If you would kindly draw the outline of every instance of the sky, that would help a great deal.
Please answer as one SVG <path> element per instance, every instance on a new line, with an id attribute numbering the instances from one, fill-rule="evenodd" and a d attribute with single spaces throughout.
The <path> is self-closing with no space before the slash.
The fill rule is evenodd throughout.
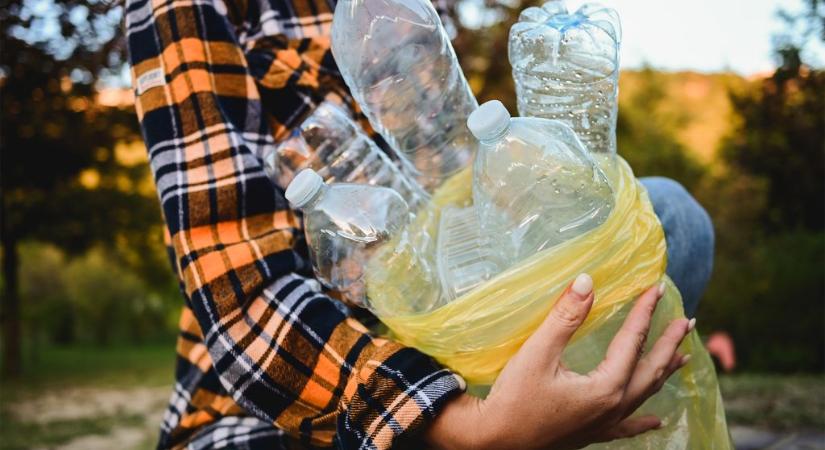
<path id="1" fill-rule="evenodd" d="M 802 6 L 802 0 L 595 0 L 617 10 L 622 20 L 623 38 L 621 53 L 622 68 L 637 68 L 646 63 L 660 69 L 711 72 L 730 70 L 746 75 L 771 71 L 776 65 L 772 52 L 772 35 L 783 28 L 776 14 L 780 7 L 797 12 Z M 825 48 L 821 45 L 810 49 L 813 58 L 804 59 L 820 67 L 825 63 Z M 587 1 L 583 0 L 567 0 L 568 9 L 572 12 Z"/>
<path id="2" fill-rule="evenodd" d="M 776 63 L 772 56 L 772 34 L 781 29 L 781 23 L 775 13 L 780 7 L 793 8 L 799 4 L 792 0 L 781 1 L 775 0 L 600 0 L 604 4 L 610 6 L 618 11 L 622 20 L 623 40 L 621 55 L 623 67 L 638 67 L 647 62 L 658 68 L 673 70 L 687 69 L 710 72 L 731 69 L 744 75 L 769 71 L 774 68 Z M 573 0 L 568 2 L 568 8 L 572 10 L 586 2 Z"/>

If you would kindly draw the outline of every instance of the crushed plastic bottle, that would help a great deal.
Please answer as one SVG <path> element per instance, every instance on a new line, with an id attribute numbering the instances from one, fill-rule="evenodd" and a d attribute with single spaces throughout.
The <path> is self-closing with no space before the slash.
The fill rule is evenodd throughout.
<path id="1" fill-rule="evenodd" d="M 441 211 L 436 251 L 437 268 L 445 296 L 444 302 L 449 302 L 470 291 L 502 271 L 504 263 L 496 253 L 490 237 L 482 232 L 478 215 L 473 206 L 463 208 L 447 207 Z"/>
<path id="2" fill-rule="evenodd" d="M 328 100 L 321 103 L 299 126 L 294 129 L 291 135 L 264 157 L 265 164 L 270 177 L 280 186 L 288 186 L 297 173 L 306 168 L 314 169 L 326 182 L 362 184 L 387 187 L 396 190 L 414 210 L 426 203 L 429 196 L 416 182 L 405 175 L 393 162 L 363 131 L 342 108 Z"/>
<path id="3" fill-rule="evenodd" d="M 484 234 L 493 238 L 496 249 L 508 262 L 508 266 L 534 254 L 580 235 L 602 224 L 612 211 L 615 201 L 612 188 L 606 176 L 571 129 L 559 121 L 537 118 L 512 118 L 501 102 L 494 100 L 481 105 L 468 119 L 468 126 L 480 142 L 474 168 L 473 187 L 473 201 Z"/>
<path id="4" fill-rule="evenodd" d="M 396 191 L 384 187 L 343 183 L 325 184 L 320 175 L 310 168 L 297 174 L 287 188 L 286 199 L 304 212 L 304 227 L 314 271 L 318 280 L 330 288 L 338 290 L 345 300 L 357 305 L 370 308 L 367 296 L 366 275 L 370 260 L 376 252 L 386 246 L 391 246 L 391 252 L 408 265 L 405 273 L 410 275 L 396 284 L 399 294 L 408 304 L 410 308 L 428 309 L 440 294 L 404 287 L 409 286 L 431 286 L 437 289 L 438 285 L 437 275 L 430 262 L 422 252 L 415 237 L 407 235 L 407 226 L 412 218 L 408 205 Z"/>
<path id="5" fill-rule="evenodd" d="M 372 125 L 412 167 L 420 184 L 430 193 L 447 178 L 471 163 L 475 144 L 465 124 L 468 116 L 477 107 L 477 103 L 461 70 L 451 44 L 438 15 L 428 0 L 339 0 L 336 7 L 332 27 L 332 51 L 343 78 Z"/>
<path id="6" fill-rule="evenodd" d="M 515 80 L 519 115 L 527 117 L 538 117 L 562 121 L 571 127 L 590 151 L 600 159 L 612 160 L 616 152 L 615 132 L 617 115 L 619 52 L 621 37 L 620 20 L 615 10 L 596 4 L 586 4 L 574 13 L 569 13 L 563 0 L 552 0 L 539 7 L 529 7 L 522 12 L 517 23 L 512 26 L 509 37 L 509 56 Z"/>

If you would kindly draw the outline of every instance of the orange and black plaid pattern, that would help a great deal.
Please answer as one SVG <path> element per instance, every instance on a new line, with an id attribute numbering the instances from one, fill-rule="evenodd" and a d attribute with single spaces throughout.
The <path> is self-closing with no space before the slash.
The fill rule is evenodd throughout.
<path id="1" fill-rule="evenodd" d="M 261 157 L 331 90 L 347 95 L 329 49 L 329 33 L 334 3 L 318 0 L 255 0 L 232 2 L 217 0 L 127 0 L 126 25 L 137 110 L 168 231 L 172 257 L 187 301 L 181 318 L 175 388 L 163 422 L 159 448 L 290 448 L 327 447 L 384 449 L 402 441 L 435 414 L 446 399 L 460 390 L 460 379 L 419 352 L 371 335 L 346 306 L 324 294 L 312 277 L 299 216 L 288 208 L 281 186 L 275 186 L 265 174 Z"/>

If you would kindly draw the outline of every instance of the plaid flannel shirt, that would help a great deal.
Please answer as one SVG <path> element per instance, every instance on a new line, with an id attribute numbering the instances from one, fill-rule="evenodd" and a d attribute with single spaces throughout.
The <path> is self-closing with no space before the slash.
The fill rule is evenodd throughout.
<path id="1" fill-rule="evenodd" d="M 290 209 L 283 195 L 283 186 L 276 186 L 265 174 L 261 157 L 330 91 L 348 96 L 331 55 L 329 37 L 334 3 L 321 0 L 239 0 L 127 0 L 126 29 L 137 111 L 168 231 L 172 257 L 185 295 L 177 349 L 176 385 L 162 424 L 159 448 L 293 447 L 389 448 L 433 418 L 443 403 L 462 389 L 460 379 L 418 351 L 371 335 L 344 304 L 325 295 L 311 274 L 300 216 Z"/>

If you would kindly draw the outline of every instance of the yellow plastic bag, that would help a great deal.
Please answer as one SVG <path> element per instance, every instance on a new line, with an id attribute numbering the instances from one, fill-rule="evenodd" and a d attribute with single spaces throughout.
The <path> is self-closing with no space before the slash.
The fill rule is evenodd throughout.
<path id="1" fill-rule="evenodd" d="M 607 346 L 638 295 L 662 279 L 666 281 L 667 289 L 654 318 L 648 345 L 652 345 L 670 321 L 684 316 L 680 293 L 665 275 L 666 247 L 663 231 L 645 191 L 625 162 L 619 159 L 614 169 L 608 169 L 616 192 L 616 204 L 608 220 L 599 227 L 574 239 L 535 255 L 447 305 L 425 313 L 408 313 L 392 280 L 409 279 L 410 274 L 394 273 L 394 268 L 404 267 L 390 251 L 380 252 L 371 265 L 367 285 L 371 304 L 396 340 L 425 352 L 463 376 L 471 385 L 490 386 L 508 360 L 544 319 L 569 282 L 584 271 L 594 278 L 596 299 L 588 318 L 573 338 L 563 357 L 567 367 L 580 372 L 590 371 L 603 359 Z M 633 439 L 599 445 L 594 448 L 653 449 L 732 449 L 713 365 L 695 330 L 685 339 L 680 351 L 693 356 L 691 362 L 672 377 L 658 394 L 647 401 L 638 412 L 645 414 L 655 414 L 664 420 L 663 428 Z M 464 204 L 471 200 L 471 173 L 466 171 L 450 179 L 435 195 L 431 209 L 419 212 L 413 228 L 436 236 L 439 211 L 446 206 Z"/>

